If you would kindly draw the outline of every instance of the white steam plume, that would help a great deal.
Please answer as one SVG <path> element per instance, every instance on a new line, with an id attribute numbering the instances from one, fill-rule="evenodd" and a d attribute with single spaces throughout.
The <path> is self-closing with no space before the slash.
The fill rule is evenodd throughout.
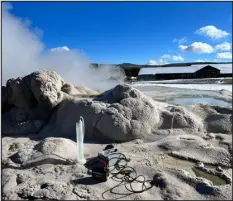
<path id="1" fill-rule="evenodd" d="M 68 47 L 62 48 L 70 51 L 55 51 L 45 50 L 44 45 L 41 41 L 38 29 L 32 29 L 30 26 L 29 21 L 23 20 L 15 16 L 10 13 L 11 5 L 9 4 L 3 4 L 2 7 L 2 79 L 2 85 L 5 85 L 7 80 L 10 78 L 14 78 L 27 75 L 37 70 L 53 70 L 62 76 L 65 81 L 74 85 L 84 85 L 91 88 L 101 90 L 105 90 L 123 82 L 124 74 L 121 69 L 107 65 L 100 68 L 91 68 L 89 59 L 83 54 L 77 50 L 70 50 Z M 110 77 L 117 77 L 117 80 L 109 80 Z"/>

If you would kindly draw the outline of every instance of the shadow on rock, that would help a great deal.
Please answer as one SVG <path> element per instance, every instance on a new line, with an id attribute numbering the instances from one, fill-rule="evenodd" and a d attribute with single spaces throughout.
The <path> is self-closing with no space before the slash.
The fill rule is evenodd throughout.
<path id="1" fill-rule="evenodd" d="M 89 185 L 93 185 L 105 182 L 103 181 L 98 180 L 91 178 L 93 177 L 87 177 L 83 178 L 74 180 L 72 180 L 72 183 L 76 184 Z"/>

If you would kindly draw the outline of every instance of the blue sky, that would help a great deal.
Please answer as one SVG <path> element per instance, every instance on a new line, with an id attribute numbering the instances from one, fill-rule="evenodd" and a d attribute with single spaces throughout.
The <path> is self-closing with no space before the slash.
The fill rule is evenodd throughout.
<path id="1" fill-rule="evenodd" d="M 104 63 L 124 63 L 122 62 L 142 64 L 149 63 L 153 64 L 195 61 L 232 61 L 232 55 L 231 45 L 232 41 L 232 2 L 11 2 L 12 8 L 10 13 L 24 20 L 28 19 L 32 22 L 31 27 L 36 27 L 40 29 L 42 34 L 41 38 L 46 50 L 61 47 L 60 49 L 52 49 L 66 51 L 77 49 L 83 51 L 93 62 Z"/>

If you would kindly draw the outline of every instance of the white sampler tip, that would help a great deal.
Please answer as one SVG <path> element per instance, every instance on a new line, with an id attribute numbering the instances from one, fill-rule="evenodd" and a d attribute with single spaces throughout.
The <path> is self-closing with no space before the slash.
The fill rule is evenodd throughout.
<path id="1" fill-rule="evenodd" d="M 86 162 L 85 158 L 84 157 L 84 148 L 83 144 L 84 140 L 85 130 L 84 120 L 82 116 L 81 116 L 79 121 L 76 124 L 76 132 L 77 148 L 77 162 L 80 164 L 85 164 Z"/>

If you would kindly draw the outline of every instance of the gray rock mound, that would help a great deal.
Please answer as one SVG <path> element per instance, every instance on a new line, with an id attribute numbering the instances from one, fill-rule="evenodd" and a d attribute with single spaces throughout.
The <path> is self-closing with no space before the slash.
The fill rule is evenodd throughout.
<path id="1" fill-rule="evenodd" d="M 36 71 L 24 77 L 19 77 L 15 79 L 9 79 L 6 84 L 5 95 L 4 101 L 11 104 L 18 108 L 28 111 L 34 108 L 38 105 L 42 106 L 42 108 L 51 108 L 57 105 L 61 100 L 59 92 L 60 92 L 61 88 L 64 83 L 63 79 L 54 71 Z"/>
<path id="2" fill-rule="evenodd" d="M 78 94 L 89 95 L 97 95 L 100 93 L 98 91 L 91 89 L 85 86 L 75 86 L 75 89 L 80 93 Z"/>
<path id="3" fill-rule="evenodd" d="M 61 96 L 62 96 L 60 92 L 63 85 L 64 85 L 64 81 L 56 72 L 52 71 L 36 71 L 38 72 L 34 72 L 27 77 L 26 75 L 25 79 L 27 80 L 30 87 L 33 93 L 33 95 L 37 101 L 40 106 L 41 104 L 44 108 L 48 109 L 47 108 L 51 109 L 61 102 L 62 98 Z"/>
<path id="4" fill-rule="evenodd" d="M 27 167 L 40 165 L 43 164 L 68 164 L 70 160 L 71 162 L 77 160 L 77 147 L 76 143 L 71 140 L 63 138 L 56 138 L 50 137 L 52 138 L 46 138 L 37 144 L 36 145 L 30 144 L 21 149 L 10 157 L 13 162 L 20 164 L 22 164 Z"/>
<path id="5" fill-rule="evenodd" d="M 232 108 L 228 107 L 215 106 L 211 106 L 199 104 L 198 105 L 192 106 L 187 106 L 187 109 L 191 112 L 198 116 L 203 123 L 206 131 L 209 132 L 215 133 L 232 134 Z"/>
<path id="6" fill-rule="evenodd" d="M 2 87 L 2 93 L 3 97 L 2 101 L 3 111 L 3 127 L 2 134 L 19 134 L 38 133 L 39 131 L 45 123 L 46 120 L 51 116 L 52 110 L 56 105 L 60 103 L 63 98 L 63 94 L 60 92 L 61 88 L 64 83 L 63 79 L 55 72 L 51 71 L 38 71 L 30 74 L 24 77 L 19 77 L 15 79 L 9 79 L 6 84 L 7 85 Z"/>
<path id="7" fill-rule="evenodd" d="M 202 131 L 204 130 L 204 126 L 202 121 L 200 117 L 186 109 L 186 108 L 179 106 L 169 106 L 162 109 L 161 108 L 162 112 L 161 115 L 162 119 L 162 123 L 160 127 L 160 129 L 170 129 L 172 128 L 177 129 L 181 128 L 183 129 L 188 128 L 193 130 L 194 131 Z"/>
<path id="8" fill-rule="evenodd" d="M 32 91 L 30 91 L 28 86 L 27 84 L 22 77 L 17 77 L 19 78 L 13 79 L 13 78 L 8 80 L 6 84 L 5 94 L 5 98 L 2 100 L 4 104 L 9 104 L 14 106 L 18 108 L 22 108 L 23 110 L 28 111 L 36 105 L 36 101 L 34 97 L 33 96 Z"/>
<path id="9" fill-rule="evenodd" d="M 77 160 L 77 146 L 75 142 L 69 139 L 61 138 L 55 138 L 51 137 L 43 140 L 34 147 L 34 150 L 38 151 L 36 152 L 40 152 L 44 155 L 53 155 L 53 154 L 61 157 L 65 159 Z"/>
<path id="10" fill-rule="evenodd" d="M 86 96 L 84 95 L 89 96 L 98 95 L 99 93 L 100 92 L 96 91 L 84 86 L 74 86 L 71 84 L 67 83 L 62 86 L 61 91 L 62 91 L 68 94 L 68 95 L 75 96 Z"/>
<path id="11" fill-rule="evenodd" d="M 151 131 L 159 126 L 160 119 L 159 115 L 160 115 L 155 103 L 151 98 L 147 97 L 139 91 L 127 85 L 117 85 L 116 87 L 106 92 L 99 98 L 95 99 L 95 101 L 79 100 L 64 100 L 52 118 L 49 126 L 44 129 L 41 133 L 43 135 L 47 135 L 51 133 L 57 134 L 59 136 L 69 136 L 67 135 L 75 136 L 75 123 L 79 120 L 80 116 L 84 117 L 86 127 L 86 131 L 87 136 L 94 136 L 103 137 L 111 140 L 120 141 L 126 141 L 141 138 L 151 133 Z"/>
<path id="12" fill-rule="evenodd" d="M 231 116 L 227 114 L 214 114 L 212 115 L 211 115 L 206 119 L 207 123 L 207 130 L 208 132 L 223 133 L 232 133 L 232 123 Z"/>

